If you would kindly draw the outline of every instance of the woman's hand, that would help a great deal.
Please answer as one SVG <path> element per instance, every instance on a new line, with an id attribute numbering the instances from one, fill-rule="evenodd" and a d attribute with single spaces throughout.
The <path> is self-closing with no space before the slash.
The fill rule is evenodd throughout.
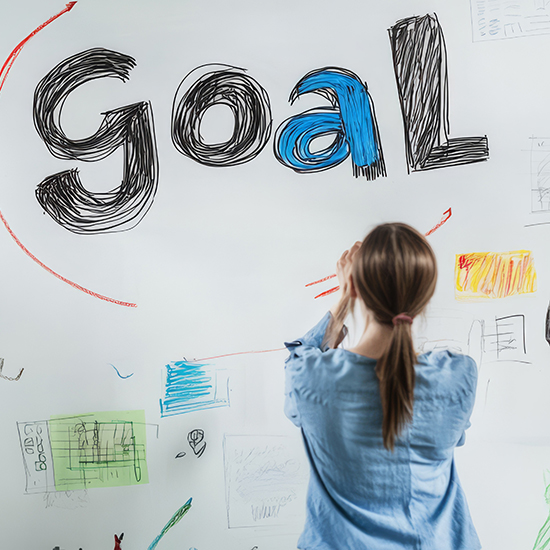
<path id="1" fill-rule="evenodd" d="M 358 241 L 348 250 L 344 251 L 344 252 L 336 264 L 336 269 L 340 290 L 338 303 L 333 306 L 330 311 L 334 314 L 341 302 L 356 298 L 356 295 L 352 278 L 352 267 L 354 258 L 362 243 Z"/>

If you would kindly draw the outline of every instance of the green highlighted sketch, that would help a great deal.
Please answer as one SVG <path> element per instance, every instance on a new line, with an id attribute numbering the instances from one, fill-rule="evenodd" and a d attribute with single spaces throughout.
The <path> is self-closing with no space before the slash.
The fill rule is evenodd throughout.
<path id="1" fill-rule="evenodd" d="M 116 411 L 114 412 L 100 412 L 71 416 L 51 416 L 49 423 L 51 445 L 53 460 L 55 485 L 56 491 L 64 491 L 102 487 L 111 487 L 142 484 L 148 483 L 148 476 L 146 460 L 146 446 L 145 415 L 144 411 Z"/>

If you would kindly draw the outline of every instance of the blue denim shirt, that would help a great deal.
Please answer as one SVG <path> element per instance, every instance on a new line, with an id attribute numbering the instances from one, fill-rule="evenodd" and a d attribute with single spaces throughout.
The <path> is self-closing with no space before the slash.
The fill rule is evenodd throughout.
<path id="1" fill-rule="evenodd" d="M 384 449 L 382 435 L 382 412 L 375 360 L 341 349 L 321 350 L 322 341 L 331 317 L 328 312 L 320 323 L 300 339 L 286 344 L 291 354 L 286 362 L 286 392 L 285 413 L 301 430 L 310 465 L 310 474 L 305 527 L 297 546 L 302 549 L 329 550 L 477 550 L 481 548 L 454 465 L 454 448 L 462 444 L 474 403 L 478 369 L 470 357 L 445 351 L 430 352 L 419 356 L 417 364 L 413 421 L 397 439 L 394 452 Z"/>

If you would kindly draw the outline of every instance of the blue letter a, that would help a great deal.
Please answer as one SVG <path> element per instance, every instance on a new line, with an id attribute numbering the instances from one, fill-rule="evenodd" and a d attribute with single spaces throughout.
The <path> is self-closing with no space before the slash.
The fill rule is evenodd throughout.
<path id="1" fill-rule="evenodd" d="M 350 154 L 353 165 L 353 174 L 357 177 L 363 174 L 369 181 L 386 175 L 385 167 L 373 103 L 366 87 L 353 72 L 344 69 L 330 67 L 312 71 L 301 79 L 291 93 L 289 100 L 291 104 L 303 94 L 311 92 L 321 95 L 330 102 L 331 106 L 316 108 L 290 118 L 283 122 L 278 129 L 274 144 L 274 154 L 282 164 L 300 173 L 315 172 L 329 169 L 343 162 Z M 311 146 L 314 139 L 331 135 L 335 136 L 333 142 L 321 150 L 312 151 Z"/>

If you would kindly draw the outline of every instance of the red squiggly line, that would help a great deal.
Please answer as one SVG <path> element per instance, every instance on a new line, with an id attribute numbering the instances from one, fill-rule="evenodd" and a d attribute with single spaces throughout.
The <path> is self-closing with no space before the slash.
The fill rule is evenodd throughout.
<path id="1" fill-rule="evenodd" d="M 120 301 L 112 298 L 107 297 L 92 291 L 60 275 L 47 266 L 32 254 L 21 242 L 17 237 L 0 210 L 0 218 L 6 229 L 19 247 L 25 254 L 40 266 L 51 274 L 74 288 L 83 292 L 89 295 L 114 304 L 129 307 L 137 307 L 137 304 L 133 303 Z M 69 2 L 63 10 L 49 19 L 38 27 L 16 46 L 4 63 L 0 72 L 0 91 L 15 60 L 26 43 L 41 30 L 63 14 L 68 12 L 74 7 L 77 2 Z"/>
<path id="2" fill-rule="evenodd" d="M 439 223 L 437 224 L 425 234 L 426 237 L 430 235 L 442 226 L 452 216 L 452 212 L 450 207 L 448 210 L 444 212 L 443 216 Z M 314 297 L 314 299 L 326 296 L 338 291 L 340 287 L 336 286 Z M 326 281 L 337 276 L 336 274 L 332 274 L 328 276 L 321 279 L 305 285 L 307 287 Z"/>

